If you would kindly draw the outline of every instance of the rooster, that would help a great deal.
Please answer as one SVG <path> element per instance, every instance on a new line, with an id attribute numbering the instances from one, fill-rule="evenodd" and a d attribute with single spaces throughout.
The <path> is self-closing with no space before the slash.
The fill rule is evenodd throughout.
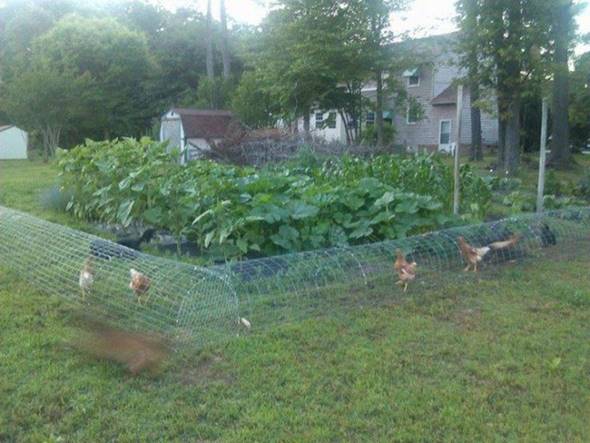
<path id="1" fill-rule="evenodd" d="M 490 251 L 506 249 L 510 248 L 517 244 L 521 237 L 520 233 L 512 236 L 509 239 L 490 243 L 489 245 L 477 248 L 471 245 L 465 241 L 464 237 L 460 236 L 457 238 L 459 247 L 462 254 L 468 264 L 464 270 L 465 272 L 469 271 L 472 266 L 473 268 L 473 272 L 477 272 L 477 266 Z"/>
<path id="2" fill-rule="evenodd" d="M 94 283 L 94 269 L 91 257 L 87 257 L 80 272 L 79 279 L 79 285 L 81 289 L 82 295 L 82 299 L 85 299 L 86 293 L 90 290 Z"/>
<path id="3" fill-rule="evenodd" d="M 394 263 L 394 270 L 398 273 L 399 281 L 395 284 L 403 285 L 403 291 L 406 292 L 409 282 L 414 280 L 416 276 L 416 270 L 417 264 L 415 261 L 411 263 L 408 262 L 400 249 L 396 249 L 396 259 Z"/>
<path id="4" fill-rule="evenodd" d="M 139 304 L 142 304 L 142 297 L 147 293 L 150 288 L 151 284 L 151 279 L 145 275 L 138 271 L 134 269 L 130 269 L 130 274 L 131 280 L 129 286 L 130 289 L 132 289 L 137 298 Z"/>

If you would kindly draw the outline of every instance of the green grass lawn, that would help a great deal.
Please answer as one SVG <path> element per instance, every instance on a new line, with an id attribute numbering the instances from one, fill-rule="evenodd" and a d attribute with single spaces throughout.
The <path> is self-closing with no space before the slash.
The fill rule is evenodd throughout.
<path id="1" fill-rule="evenodd" d="M 0 161 L 0 205 L 9 207 L 33 214 L 47 220 L 92 232 L 92 226 L 78 220 L 68 214 L 47 208 L 42 205 L 43 196 L 54 186 L 58 185 L 58 170 L 55 163 L 43 163 L 39 161 L 19 160 L 12 160 L 8 161 Z"/>
<path id="2" fill-rule="evenodd" d="M 420 291 L 414 285 L 403 298 L 398 289 L 385 284 L 372 290 L 390 302 L 374 308 L 335 308 L 320 318 L 295 321 L 264 330 L 255 324 L 251 334 L 170 360 L 160 375 L 131 377 L 117 364 L 93 359 L 76 350 L 70 343 L 79 333 L 74 326 L 78 310 L 60 298 L 45 295 L 27 285 L 27 276 L 0 270 L 0 441 L 52 442 L 137 441 L 349 441 L 386 442 L 477 441 L 590 442 L 590 275 L 588 268 L 590 253 L 585 242 L 565 257 L 537 258 L 495 269 L 487 268 L 479 275 L 466 275 Z M 58 222 L 73 223 L 68 217 L 38 207 L 40 191 L 54 182 L 54 167 L 24 162 L 0 162 L 0 202 Z"/>

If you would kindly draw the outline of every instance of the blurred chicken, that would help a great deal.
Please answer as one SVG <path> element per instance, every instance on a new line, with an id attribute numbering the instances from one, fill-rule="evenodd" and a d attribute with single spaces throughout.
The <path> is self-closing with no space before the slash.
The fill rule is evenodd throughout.
<path id="1" fill-rule="evenodd" d="M 489 247 L 493 250 L 507 249 L 517 244 L 520 239 L 523 236 L 520 234 L 514 234 L 516 235 L 512 235 L 509 239 L 502 241 L 497 241 L 490 244 L 489 243 Z"/>
<path id="2" fill-rule="evenodd" d="M 87 257 L 85 260 L 79 276 L 79 285 L 81 289 L 82 294 L 82 298 L 85 299 L 87 292 L 89 292 L 94 283 L 94 269 L 92 259 L 91 257 Z"/>
<path id="3" fill-rule="evenodd" d="M 492 249 L 488 246 L 477 248 L 473 247 L 465 241 L 464 237 L 459 236 L 457 240 L 461 253 L 464 257 L 468 264 L 464 270 L 465 272 L 469 271 L 471 267 L 473 267 L 473 271 L 477 273 L 477 264 L 482 261 L 484 256 Z"/>
<path id="4" fill-rule="evenodd" d="M 505 240 L 493 242 L 486 246 L 478 248 L 474 247 L 467 243 L 462 236 L 458 236 L 458 243 L 462 254 L 468 263 L 468 266 L 463 270 L 468 271 L 472 266 L 474 272 L 477 272 L 477 264 L 482 261 L 488 252 L 511 248 L 518 243 L 522 236 L 521 234 L 516 234 Z"/>
<path id="5" fill-rule="evenodd" d="M 399 281 L 395 284 L 402 285 L 404 293 L 407 289 L 409 282 L 414 280 L 416 276 L 416 271 L 417 263 L 415 262 L 409 263 L 406 259 L 401 250 L 397 249 L 396 252 L 396 259 L 394 263 L 394 270 L 398 273 Z"/>
<path id="6" fill-rule="evenodd" d="M 97 357 L 118 362 L 125 365 L 130 372 L 135 375 L 145 370 L 155 372 L 169 355 L 169 347 L 162 338 L 150 333 L 131 332 L 115 328 L 105 323 L 95 320 L 89 320 L 84 323 L 82 338 L 74 343 L 79 348 Z"/>
<path id="7" fill-rule="evenodd" d="M 130 269 L 130 274 L 131 280 L 129 286 L 133 291 L 137 298 L 138 303 L 142 304 L 142 297 L 147 293 L 150 288 L 151 284 L 151 280 L 145 275 L 138 271 L 134 269 Z"/>

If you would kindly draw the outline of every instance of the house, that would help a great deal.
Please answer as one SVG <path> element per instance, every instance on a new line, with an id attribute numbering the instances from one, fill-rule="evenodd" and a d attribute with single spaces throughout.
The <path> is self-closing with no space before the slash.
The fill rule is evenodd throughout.
<path id="1" fill-rule="evenodd" d="M 13 125 L 0 125 L 0 160 L 17 159 L 27 159 L 28 136 L 27 132 Z"/>
<path id="2" fill-rule="evenodd" d="M 179 149 L 181 156 L 181 163 L 186 164 L 188 161 L 202 157 L 204 153 L 210 150 L 224 139 L 231 125 L 235 121 L 231 112 L 215 110 L 205 110 L 181 108 L 172 108 L 162 116 L 160 130 L 160 141 L 169 141 L 169 149 Z"/>
<path id="3" fill-rule="evenodd" d="M 394 144 L 413 151 L 450 151 L 456 142 L 457 114 L 457 93 L 456 80 L 464 77 L 464 72 L 456 64 L 457 56 L 452 47 L 457 33 L 413 40 L 399 44 L 408 46 L 412 52 L 423 59 L 413 67 L 403 72 L 399 79 L 409 98 L 403 106 L 397 106 L 393 96 L 386 96 L 384 104 L 384 120 L 394 125 L 396 132 Z M 331 111 L 313 110 L 310 127 L 314 137 L 320 137 L 330 141 L 346 142 L 346 134 L 342 128 L 344 123 L 338 114 L 332 111 L 337 121 L 331 126 L 320 124 Z M 489 113 L 481 111 L 482 141 L 483 146 L 495 146 L 498 141 L 498 123 L 493 111 Z M 461 114 L 461 144 L 471 145 L 471 110 L 470 91 L 466 86 L 463 90 L 463 106 Z M 375 101 L 376 89 L 374 82 L 367 82 L 362 89 L 362 95 L 371 101 Z M 375 124 L 375 113 L 369 110 L 363 114 L 362 129 Z M 492 103 L 491 109 L 496 106 Z"/>

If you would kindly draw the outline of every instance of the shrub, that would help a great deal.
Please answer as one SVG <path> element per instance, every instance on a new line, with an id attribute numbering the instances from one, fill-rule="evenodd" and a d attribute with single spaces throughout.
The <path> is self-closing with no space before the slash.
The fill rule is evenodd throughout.
<path id="1" fill-rule="evenodd" d="M 375 146 L 377 143 L 377 132 L 376 125 L 372 125 L 365 128 L 362 134 L 361 144 L 366 145 Z M 390 123 L 384 122 L 383 127 L 383 145 L 391 145 L 394 143 L 396 132 L 395 127 Z"/>
<path id="2" fill-rule="evenodd" d="M 576 195 L 589 201 L 590 201 L 590 173 L 586 173 L 579 181 L 575 189 L 575 195 Z"/>

